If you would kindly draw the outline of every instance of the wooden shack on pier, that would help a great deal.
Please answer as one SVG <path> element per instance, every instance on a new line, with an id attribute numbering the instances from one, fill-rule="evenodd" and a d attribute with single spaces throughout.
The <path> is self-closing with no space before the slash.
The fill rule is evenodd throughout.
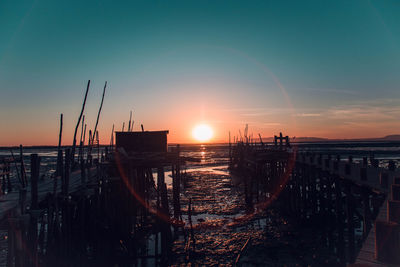
<path id="1" fill-rule="evenodd" d="M 116 132 L 116 146 L 117 152 L 121 147 L 127 152 L 167 152 L 167 134 L 170 132 L 166 130 L 164 131 L 154 131 L 132 132 Z"/>

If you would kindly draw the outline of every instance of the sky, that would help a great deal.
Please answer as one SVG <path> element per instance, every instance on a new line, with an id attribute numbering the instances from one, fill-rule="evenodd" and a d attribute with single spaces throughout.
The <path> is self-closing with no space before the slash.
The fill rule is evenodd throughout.
<path id="1" fill-rule="evenodd" d="M 134 130 L 140 130 L 140 123 L 147 130 L 169 130 L 169 142 L 180 143 L 195 142 L 191 134 L 193 127 L 204 122 L 214 129 L 213 142 L 228 141 L 228 135 L 236 136 L 249 124 L 249 133 L 268 137 L 283 131 L 284 135 L 335 138 L 368 138 L 400 133 L 400 2 L 396 1 L 214 1 L 50 1 L 42 0 L 30 1 L 1 0 L 0 6 L 0 146 L 19 145 L 54 145 L 58 143 L 59 120 L 61 112 L 64 116 L 63 145 L 72 144 L 73 134 L 79 115 L 87 82 L 92 80 L 84 116 L 89 130 L 94 128 L 104 83 L 108 82 L 104 103 L 98 129 L 101 143 L 109 144 L 113 123 L 116 130 L 121 130 L 124 121 L 127 125 L 131 109 L 135 121 Z"/>

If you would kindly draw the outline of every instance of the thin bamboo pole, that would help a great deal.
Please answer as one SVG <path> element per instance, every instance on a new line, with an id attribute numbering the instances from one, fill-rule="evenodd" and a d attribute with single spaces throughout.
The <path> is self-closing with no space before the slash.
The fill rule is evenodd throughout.
<path id="1" fill-rule="evenodd" d="M 113 148 L 114 140 L 113 135 L 114 137 L 114 125 L 113 123 L 112 129 L 110 141 L 110 148 L 112 149 Z"/>
<path id="2" fill-rule="evenodd" d="M 80 122 L 82 118 L 86 102 L 89 89 L 90 85 L 90 80 L 88 80 L 88 82 L 87 86 L 83 103 L 80 115 L 78 119 L 77 125 L 76 125 L 74 134 L 72 150 L 71 157 L 73 163 L 74 160 L 75 151 L 76 141 L 76 136 L 79 126 Z"/>
<path id="3" fill-rule="evenodd" d="M 131 128 L 132 112 L 132 111 L 130 111 L 130 117 L 128 127 L 128 131 L 129 133 L 132 129 Z"/>
<path id="4" fill-rule="evenodd" d="M 107 83 L 107 82 L 106 80 L 103 90 L 102 98 L 100 106 L 98 113 L 96 122 L 95 127 L 92 133 L 93 134 L 93 138 L 96 133 L 99 120 L 100 115 L 102 108 L 105 94 Z M 92 142 L 96 139 L 92 138 Z"/>

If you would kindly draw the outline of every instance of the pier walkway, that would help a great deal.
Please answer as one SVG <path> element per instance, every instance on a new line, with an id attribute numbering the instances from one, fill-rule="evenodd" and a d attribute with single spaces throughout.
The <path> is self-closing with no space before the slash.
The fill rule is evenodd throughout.
<path id="1" fill-rule="evenodd" d="M 9 212 L 16 208 L 19 204 L 20 198 L 20 191 L 17 187 L 13 191 L 7 194 L 0 196 L 0 220 L 3 220 Z M 57 193 L 61 192 L 61 180 L 59 176 L 55 178 L 47 178 L 43 180 L 39 180 L 38 185 L 38 200 L 39 202 L 44 199 L 46 195 L 54 190 L 54 179 L 58 179 L 57 182 Z M 70 192 L 74 192 L 82 185 L 81 180 L 81 172 L 82 171 L 79 170 L 71 172 L 69 180 L 69 188 Z M 25 201 L 28 202 L 31 197 L 31 189 L 30 184 L 26 189 L 26 194 Z M 86 172 L 90 174 L 93 178 L 96 174 L 96 169 L 95 167 Z M 90 179 L 86 178 L 90 181 Z"/>
<path id="2" fill-rule="evenodd" d="M 400 170 L 395 168 L 388 169 L 370 165 L 357 163 L 353 163 L 351 157 L 348 161 L 338 160 L 333 160 L 319 156 L 315 159 L 315 155 L 308 156 L 304 155 L 298 155 L 297 160 L 298 162 L 315 165 L 325 170 L 346 180 L 349 180 L 361 186 L 367 187 L 377 192 L 386 194 L 386 199 L 380 208 L 374 224 L 363 243 L 362 247 L 357 256 L 355 263 L 356 266 L 399 266 L 393 264 L 381 262 L 377 258 L 377 244 L 376 239 L 377 235 L 376 230 L 376 222 L 388 222 L 388 200 L 392 198 L 390 195 L 392 186 L 395 182 L 395 178 L 400 176 Z"/>
<path id="3" fill-rule="evenodd" d="M 365 157 L 360 161 L 354 161 L 352 155 L 342 159 L 339 155 L 334 157 L 328 154 L 320 154 L 309 151 L 299 151 L 286 140 L 286 145 L 281 144 L 269 145 L 239 142 L 233 145 L 230 150 L 231 167 L 249 176 L 244 180 L 246 191 L 246 203 L 252 205 L 254 194 L 257 198 L 265 192 L 272 192 L 274 199 L 279 197 L 281 211 L 300 223 L 307 223 L 320 225 L 324 228 L 329 229 L 322 238 L 330 246 L 335 248 L 335 253 L 341 263 L 349 262 L 358 266 L 400 266 L 389 264 L 400 263 L 400 210 L 400 170 L 393 161 L 389 161 L 387 166 L 380 165 L 378 159 Z M 282 136 L 275 139 L 283 139 Z"/>

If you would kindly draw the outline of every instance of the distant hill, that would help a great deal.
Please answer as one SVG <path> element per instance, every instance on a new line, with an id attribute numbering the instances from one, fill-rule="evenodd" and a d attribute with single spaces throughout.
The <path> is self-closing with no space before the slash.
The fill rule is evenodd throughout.
<path id="1" fill-rule="evenodd" d="M 389 141 L 400 141 L 400 135 L 389 135 L 387 136 L 386 136 L 382 138 L 381 139 Z"/>
<path id="2" fill-rule="evenodd" d="M 364 138 L 344 139 L 332 139 L 317 137 L 290 137 L 291 142 L 354 142 L 359 141 L 357 142 L 378 141 L 400 141 L 400 135 L 388 135 L 384 137 L 370 138 Z M 263 142 L 273 142 L 274 138 L 272 137 L 265 137 L 267 138 L 262 138 Z"/>
<path id="3" fill-rule="evenodd" d="M 296 137 L 295 136 L 294 141 L 292 137 L 292 140 L 293 142 L 321 142 L 330 141 L 329 139 L 316 137 Z"/>
<path id="4" fill-rule="evenodd" d="M 324 138 L 314 137 L 294 137 L 296 138 L 290 137 L 291 142 L 323 142 L 332 141 L 332 140 Z M 274 140 L 274 138 L 272 137 L 265 137 L 267 138 L 262 138 L 263 142 L 273 142 Z M 259 141 L 258 139 L 257 141 Z"/>

